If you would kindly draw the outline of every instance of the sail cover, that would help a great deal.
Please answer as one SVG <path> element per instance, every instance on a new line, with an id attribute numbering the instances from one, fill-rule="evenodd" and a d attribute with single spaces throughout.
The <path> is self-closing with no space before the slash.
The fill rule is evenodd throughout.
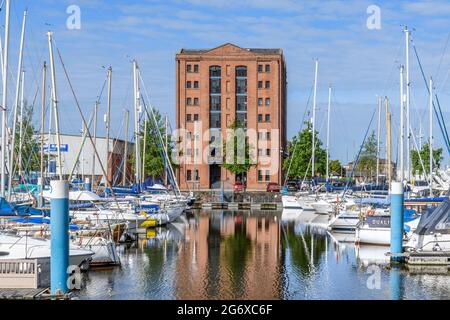
<path id="1" fill-rule="evenodd" d="M 450 234 L 450 200 L 446 200 L 433 210 L 422 214 L 422 215 L 415 233 L 421 235 L 434 234 L 438 233 L 445 234 Z"/>

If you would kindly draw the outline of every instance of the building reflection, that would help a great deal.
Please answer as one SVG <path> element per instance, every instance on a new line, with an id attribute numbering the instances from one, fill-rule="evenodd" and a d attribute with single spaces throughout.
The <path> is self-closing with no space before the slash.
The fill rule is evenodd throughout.
<path id="1" fill-rule="evenodd" d="M 280 298 L 280 272 L 279 268 L 280 226 L 276 215 L 252 215 L 247 213 L 213 212 L 210 216 L 202 213 L 195 216 L 186 228 L 185 241 L 178 249 L 175 277 L 175 285 L 176 297 L 180 299 L 200 299 L 204 298 L 237 299 L 275 299 Z"/>

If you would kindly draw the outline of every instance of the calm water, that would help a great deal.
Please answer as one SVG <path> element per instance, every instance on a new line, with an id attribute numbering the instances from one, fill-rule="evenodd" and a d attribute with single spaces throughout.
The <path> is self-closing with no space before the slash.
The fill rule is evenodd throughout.
<path id="1" fill-rule="evenodd" d="M 181 222 L 171 226 L 148 231 L 139 242 L 128 247 L 123 246 L 119 248 L 122 264 L 122 268 L 100 271 L 90 271 L 86 276 L 84 288 L 75 294 L 81 299 L 450 299 L 450 274 L 446 268 L 437 268 L 422 270 L 393 269 L 387 264 L 384 253 L 388 248 L 370 247 L 356 247 L 352 242 L 344 242 L 352 239 L 352 235 L 328 233 L 325 229 L 311 223 L 320 223 L 324 216 L 313 216 L 309 213 L 239 212 L 214 211 L 189 214 Z"/>

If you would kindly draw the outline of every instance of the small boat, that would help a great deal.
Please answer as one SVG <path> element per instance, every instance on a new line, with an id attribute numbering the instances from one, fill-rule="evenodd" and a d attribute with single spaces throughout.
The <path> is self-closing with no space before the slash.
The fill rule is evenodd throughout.
<path id="1" fill-rule="evenodd" d="M 51 251 L 51 241 L 46 239 L 38 239 L 24 236 L 20 236 L 5 234 L 0 234 L 0 260 L 4 259 L 8 260 L 17 259 L 38 259 L 43 263 L 50 263 Z M 70 244 L 69 249 L 69 265 L 76 265 L 87 269 L 90 261 L 94 253 L 93 251 Z"/>
<path id="2" fill-rule="evenodd" d="M 426 252 L 427 251 L 448 251 L 450 257 L 450 200 L 446 200 L 434 209 L 423 213 L 418 224 L 418 225 L 411 238 L 406 245 L 408 247 L 416 251 Z"/>
<path id="3" fill-rule="evenodd" d="M 356 230 L 356 237 L 355 242 L 359 244 L 365 244 L 376 245 L 389 246 L 391 239 L 390 215 L 373 215 L 367 217 L 365 221 L 360 224 Z M 406 242 L 412 235 L 412 233 L 416 228 L 420 218 L 414 215 L 408 215 L 408 217 L 405 217 L 404 230 L 404 241 Z M 405 210 L 405 212 L 409 212 L 413 210 Z"/>
<path id="4" fill-rule="evenodd" d="M 346 212 L 342 213 L 337 216 L 336 215 L 336 219 L 332 219 L 330 223 L 328 228 L 335 231 L 355 231 L 356 229 L 359 225 L 361 220 L 360 213 L 351 211 L 350 212 Z"/>
<path id="5" fill-rule="evenodd" d="M 290 195 L 283 195 L 282 198 L 282 202 L 283 208 L 288 209 L 302 209 L 302 207 L 298 201 L 298 199 L 296 196 Z"/>
<path id="6" fill-rule="evenodd" d="M 94 252 L 94 253 L 89 263 L 90 267 L 111 267 L 120 265 L 120 259 L 117 252 L 115 243 L 112 241 L 102 237 L 85 237 L 81 236 L 73 239 L 73 243 L 77 244 L 81 247 Z"/>

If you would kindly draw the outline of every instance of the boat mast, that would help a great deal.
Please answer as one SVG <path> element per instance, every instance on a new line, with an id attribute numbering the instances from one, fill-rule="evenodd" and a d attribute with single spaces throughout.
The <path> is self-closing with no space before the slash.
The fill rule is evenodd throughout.
<path id="1" fill-rule="evenodd" d="M 166 114 L 165 121 L 165 147 L 166 155 L 168 155 L 168 117 Z M 168 171 L 167 164 L 167 159 L 165 162 L 165 186 L 169 185 L 168 184 L 168 174 L 167 169 Z"/>
<path id="2" fill-rule="evenodd" d="M 406 130 L 407 134 L 406 153 L 406 163 L 407 179 L 410 183 L 412 176 L 411 178 L 410 155 L 411 138 L 410 127 L 411 127 L 410 122 L 410 91 L 411 87 L 410 78 L 410 67 L 409 58 L 410 32 L 406 25 L 404 30 L 405 34 L 406 48 Z"/>
<path id="3" fill-rule="evenodd" d="M 43 179 L 44 173 L 44 130 L 45 124 L 44 120 L 45 120 L 46 86 L 46 64 L 45 60 L 43 65 L 42 72 L 42 84 L 41 117 L 41 137 L 40 160 L 40 175 L 42 183 L 40 187 L 40 204 L 43 205 L 43 195 L 44 177 Z"/>
<path id="4" fill-rule="evenodd" d="M 433 197 L 433 192 L 432 188 L 433 180 L 433 80 L 430 76 L 430 85 L 429 106 L 429 168 L 429 173 L 430 177 L 429 179 L 430 197 Z"/>
<path id="5" fill-rule="evenodd" d="M 144 138 L 143 142 L 142 161 L 142 174 L 141 181 L 144 182 L 145 180 L 145 165 L 146 153 L 147 135 L 147 127 L 148 123 L 147 114 L 146 112 L 144 115 Z"/>
<path id="6" fill-rule="evenodd" d="M 22 158 L 23 138 L 23 124 L 24 118 L 23 114 L 24 108 L 24 90 L 25 76 L 25 72 L 26 71 L 22 70 L 21 83 L 20 113 L 19 130 L 19 144 L 18 159 L 19 173 L 19 177 L 23 176 L 22 175 Z"/>
<path id="7" fill-rule="evenodd" d="M 94 146 L 96 145 L 97 133 L 97 123 L 98 103 L 98 98 L 95 103 L 94 110 L 94 122 L 93 127 L 94 125 L 93 132 L 94 130 L 93 135 Z M 94 151 L 93 154 L 92 163 L 91 182 L 93 188 L 95 184 L 95 169 L 96 155 Z M 88 130 L 88 128 L 85 129 Z"/>
<path id="8" fill-rule="evenodd" d="M 315 72 L 314 87 L 313 102 L 312 123 L 312 167 L 311 169 L 312 179 L 314 179 L 315 173 L 315 120 L 316 106 L 317 86 L 318 68 L 318 64 L 319 62 L 317 58 L 315 61 Z"/>
<path id="9" fill-rule="evenodd" d="M 388 97 L 385 97 L 386 118 L 386 133 L 387 153 L 387 159 L 388 165 L 387 163 L 388 173 L 388 177 L 389 189 L 390 189 L 392 178 L 391 156 L 391 115 L 389 111 L 389 104 Z"/>
<path id="10" fill-rule="evenodd" d="M 380 156 L 380 143 L 381 123 L 381 97 L 378 97 L 378 116 L 377 135 L 377 153 L 376 172 L 376 184 L 379 185 L 379 176 Z"/>
<path id="11" fill-rule="evenodd" d="M 328 101 L 327 120 L 327 137 L 326 156 L 326 182 L 330 181 L 329 180 L 329 152 L 330 132 L 330 121 L 331 101 L 331 91 L 332 89 L 330 84 L 329 88 Z"/>
<path id="12" fill-rule="evenodd" d="M 110 121 L 111 101 L 112 79 L 112 68 L 111 65 L 108 69 L 108 91 L 107 104 L 106 125 L 106 173 L 105 180 L 111 182 L 109 181 L 110 169 L 110 154 L 109 156 L 110 150 Z"/>
<path id="13" fill-rule="evenodd" d="M 125 110 L 125 141 L 123 167 L 124 165 L 122 181 L 122 185 L 125 186 L 126 184 L 127 169 L 128 151 L 128 140 L 129 114 L 129 110 Z"/>
<path id="14" fill-rule="evenodd" d="M 9 42 L 10 20 L 10 0 L 6 0 L 5 27 L 5 42 L 3 58 L 3 64 L 2 68 L 3 70 L 2 101 L 2 125 L 1 158 L 1 168 L 0 172 L 1 178 L 1 186 L 0 191 L 3 198 L 5 197 L 5 181 L 6 183 L 5 168 L 6 159 L 7 141 L 6 137 L 7 133 L 6 131 L 7 119 L 7 101 L 8 63 Z"/>
<path id="15" fill-rule="evenodd" d="M 404 125 L 404 87 L 403 89 L 404 81 L 404 67 L 402 64 L 400 67 L 400 155 L 399 153 L 400 159 L 400 172 L 399 181 L 403 183 L 404 179 Z"/>
<path id="16" fill-rule="evenodd" d="M 61 153 L 60 148 L 61 144 L 59 126 L 59 117 L 57 105 L 58 102 L 57 99 L 56 83 L 55 68 L 53 56 L 52 32 L 47 32 L 48 38 L 50 61 L 51 76 L 52 86 L 52 99 L 54 112 L 55 122 L 55 127 L 57 142 L 57 151 L 59 171 L 59 178 L 62 182 L 63 178 L 63 171 Z M 49 148 L 50 151 L 50 145 Z"/>
<path id="17" fill-rule="evenodd" d="M 10 150 L 10 158 L 8 169 L 8 189 L 9 199 L 11 199 L 12 192 L 11 191 L 14 172 L 14 164 L 15 142 L 16 136 L 17 114 L 20 102 L 20 94 L 23 59 L 23 51 L 25 35 L 26 21 L 27 15 L 27 11 L 24 11 L 22 25 L 20 43 L 18 65 L 17 74 L 16 78 L 15 101 L 13 114 L 12 127 L 12 132 Z"/>
<path id="18" fill-rule="evenodd" d="M 135 125 L 135 158 L 136 156 L 135 163 L 135 182 L 140 188 L 141 178 L 141 172 L 140 167 L 141 163 L 140 158 L 140 130 L 139 126 L 140 106 L 139 87 L 138 70 L 138 66 L 136 60 L 133 60 L 133 65 L 134 87 L 134 102 L 135 122 L 134 127 Z"/>

